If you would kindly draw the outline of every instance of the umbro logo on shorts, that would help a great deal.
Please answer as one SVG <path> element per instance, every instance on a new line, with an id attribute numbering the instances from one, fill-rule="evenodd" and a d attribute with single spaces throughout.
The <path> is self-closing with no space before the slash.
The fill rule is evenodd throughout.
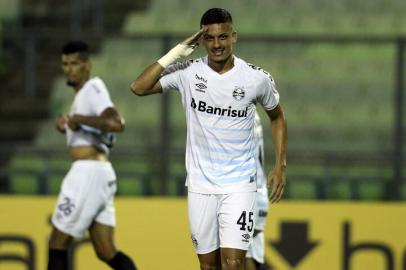
<path id="1" fill-rule="evenodd" d="M 245 242 L 249 242 L 250 236 L 247 232 L 246 234 L 243 234 L 242 237 L 243 237 L 242 241 Z"/>

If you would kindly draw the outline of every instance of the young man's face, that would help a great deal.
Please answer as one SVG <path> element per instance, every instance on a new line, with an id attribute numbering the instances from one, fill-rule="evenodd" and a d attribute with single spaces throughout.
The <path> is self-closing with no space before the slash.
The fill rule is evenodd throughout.
<path id="1" fill-rule="evenodd" d="M 66 54 L 62 54 L 62 66 L 63 72 L 66 78 L 68 85 L 74 87 L 81 86 L 88 79 L 90 72 L 90 60 L 84 60 L 80 57 L 80 53 L 78 52 L 76 53 Z"/>
<path id="2" fill-rule="evenodd" d="M 203 43 L 206 49 L 208 54 L 209 60 L 217 63 L 221 63 L 228 60 L 232 53 L 232 45 L 236 42 L 237 36 L 235 31 L 233 31 L 232 23 L 221 23 L 217 24 L 211 24 L 207 25 L 208 28 L 206 33 L 203 34 Z"/>

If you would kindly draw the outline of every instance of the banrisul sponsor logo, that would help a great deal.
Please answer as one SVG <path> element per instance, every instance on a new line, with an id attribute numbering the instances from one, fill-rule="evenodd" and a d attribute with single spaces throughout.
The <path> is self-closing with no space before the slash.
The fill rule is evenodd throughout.
<path id="1" fill-rule="evenodd" d="M 191 105 L 192 108 L 198 111 L 207 113 L 208 114 L 231 117 L 247 117 L 247 115 L 248 107 L 242 110 L 238 110 L 234 109 L 230 106 L 229 106 L 225 108 L 211 106 L 206 103 L 207 102 L 201 101 L 196 101 L 193 97 L 190 105 Z"/>

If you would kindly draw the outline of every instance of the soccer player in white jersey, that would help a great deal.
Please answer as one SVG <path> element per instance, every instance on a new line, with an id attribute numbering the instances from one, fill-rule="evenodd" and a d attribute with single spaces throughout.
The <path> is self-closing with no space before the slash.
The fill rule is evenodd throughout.
<path id="1" fill-rule="evenodd" d="M 265 247 L 265 240 L 264 231 L 269 204 L 268 197 L 268 191 L 265 174 L 264 173 L 264 150 L 263 129 L 260 118 L 257 112 L 255 114 L 255 151 L 257 171 L 257 186 L 258 186 L 256 199 L 255 222 L 253 240 L 246 254 L 246 270 L 259 270 L 261 266 L 265 263 L 264 251 Z"/>
<path id="2" fill-rule="evenodd" d="M 284 171 L 286 166 L 287 127 L 282 107 L 279 102 L 279 95 L 272 77 L 266 72 L 233 55 L 232 48 L 238 37 L 233 27 L 230 13 L 224 9 L 214 8 L 205 12 L 201 18 L 199 31 L 176 46 L 170 52 L 148 67 L 131 83 L 131 90 L 137 95 L 143 96 L 177 89 L 181 95 L 183 107 L 186 113 L 187 129 L 186 159 L 189 223 L 192 241 L 199 259 L 201 269 L 245 269 L 245 255 L 253 236 L 257 171 L 256 173 L 254 129 L 255 104 L 259 103 L 264 107 L 271 121 L 273 142 L 275 146 L 275 168 L 269 173 L 268 184 L 272 185 L 271 202 L 277 202 L 281 199 L 285 185 Z M 201 39 L 208 55 L 199 59 L 173 64 L 180 58 L 187 56 L 195 50 Z"/>
<path id="3" fill-rule="evenodd" d="M 124 131 L 124 121 L 114 107 L 106 87 L 102 80 L 98 77 L 90 78 L 91 64 L 89 57 L 88 45 L 81 41 L 71 41 L 62 48 L 62 68 L 68 85 L 74 89 L 75 95 L 69 115 L 61 115 L 56 122 L 56 129 L 62 133 L 66 134 L 69 153 L 73 162 L 71 167 L 64 179 L 52 218 L 52 230 L 49 241 L 49 249 L 48 270 L 68 270 L 68 249 L 74 238 L 81 237 L 88 229 L 90 238 L 98 258 L 108 264 L 112 269 L 121 270 L 135 270 L 136 268 L 132 260 L 122 252 L 117 250 L 114 241 L 115 211 L 113 200 L 117 187 L 115 172 L 108 158 L 109 150 L 114 142 L 114 133 Z"/>

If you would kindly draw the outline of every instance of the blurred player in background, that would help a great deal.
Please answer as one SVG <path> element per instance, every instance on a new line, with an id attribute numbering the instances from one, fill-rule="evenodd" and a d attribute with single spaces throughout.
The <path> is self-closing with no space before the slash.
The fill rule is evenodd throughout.
<path id="1" fill-rule="evenodd" d="M 48 270 L 63 270 L 68 269 L 68 249 L 74 238 L 82 237 L 85 231 L 89 231 L 90 238 L 98 258 L 108 264 L 112 269 L 121 270 L 136 270 L 135 266 L 131 259 L 122 252 L 117 250 L 114 241 L 115 211 L 113 200 L 117 187 L 115 172 L 108 158 L 109 152 L 114 142 L 115 132 L 122 132 L 124 128 L 124 121 L 114 107 L 106 87 L 102 80 L 98 77 L 90 78 L 91 66 L 88 45 L 81 41 L 73 41 L 66 44 L 62 50 L 62 68 L 68 85 L 74 89 L 75 95 L 69 115 L 60 115 L 56 122 L 56 129 L 62 133 L 66 134 L 69 153 L 73 162 L 71 167 L 64 179 L 52 218 L 53 227 L 49 241 L 49 251 Z"/>
<path id="2" fill-rule="evenodd" d="M 245 269 L 245 255 L 253 236 L 255 203 L 257 185 L 256 174 L 254 128 L 255 106 L 258 102 L 264 107 L 271 121 L 273 140 L 275 147 L 275 167 L 269 175 L 269 184 L 273 186 L 271 196 L 271 202 L 278 202 L 282 197 L 285 185 L 285 178 L 287 129 L 284 114 L 279 101 L 279 95 L 272 77 L 265 71 L 233 55 L 232 48 L 237 39 L 230 13 L 224 9 L 214 8 L 204 12 L 200 22 L 201 30 L 179 44 L 164 56 L 144 70 L 131 85 L 132 91 L 137 95 L 143 96 L 177 89 L 181 93 L 182 103 L 186 113 L 187 127 L 186 163 L 187 177 L 189 222 L 192 241 L 199 259 L 201 269 Z M 198 45 L 201 39 L 208 55 L 199 59 L 173 64 L 181 57 L 190 55 Z"/>
<path id="3" fill-rule="evenodd" d="M 268 191 L 265 174 L 264 173 L 264 150 L 263 129 L 260 118 L 257 112 L 255 114 L 255 137 L 256 147 L 255 152 L 257 168 L 257 186 L 258 186 L 256 199 L 255 222 L 253 240 L 246 254 L 246 270 L 261 270 L 265 262 L 265 255 L 264 251 L 265 247 L 265 240 L 264 231 L 268 209 L 269 202 L 268 195 Z"/>

